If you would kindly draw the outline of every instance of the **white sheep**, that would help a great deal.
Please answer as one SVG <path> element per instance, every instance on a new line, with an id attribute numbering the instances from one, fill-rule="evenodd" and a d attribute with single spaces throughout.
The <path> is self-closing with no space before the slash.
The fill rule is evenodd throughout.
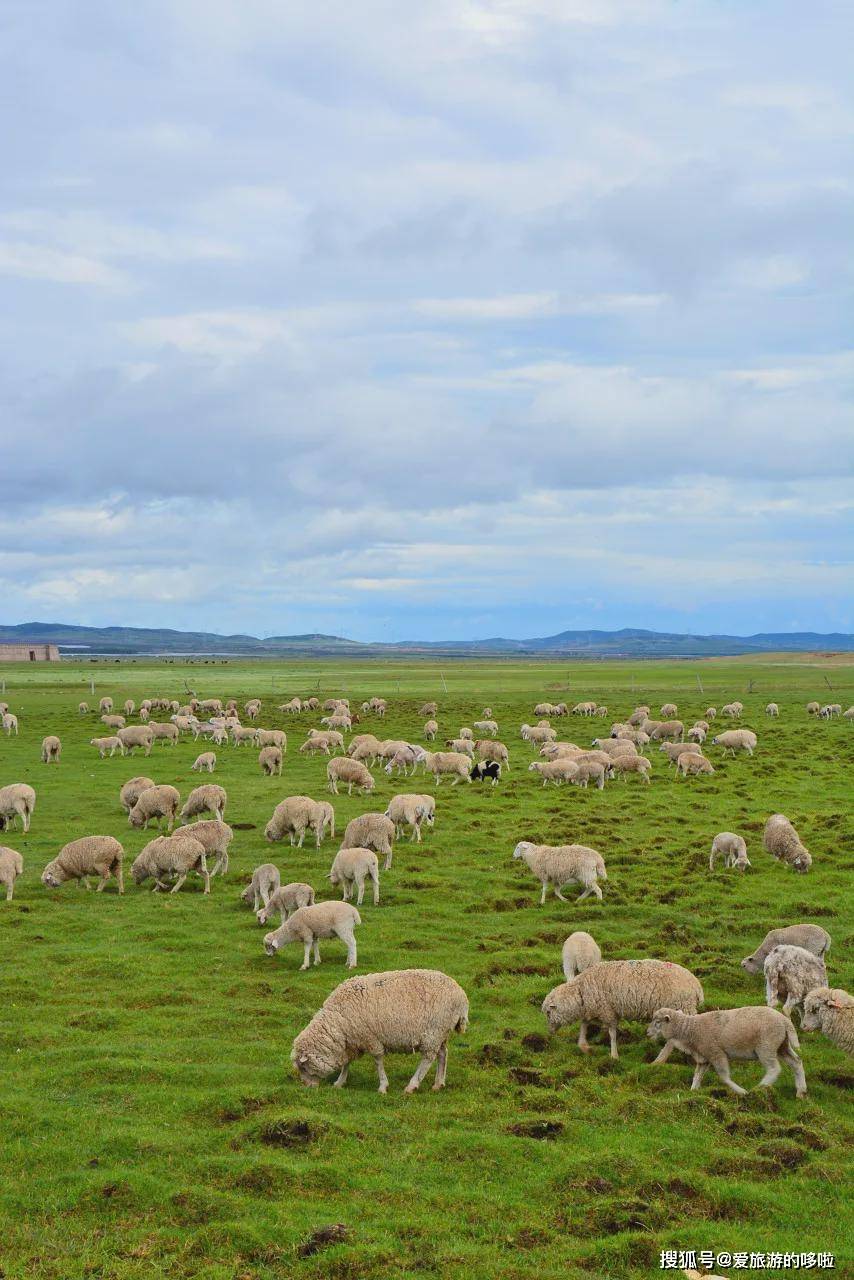
<path id="1" fill-rule="evenodd" d="M 81 701 L 78 705 L 78 712 L 80 715 L 84 715 L 88 714 L 89 710 L 89 705 L 86 701 Z"/>
<path id="2" fill-rule="evenodd" d="M 19 817 L 25 834 L 29 831 L 31 818 L 35 808 L 36 794 L 32 787 L 24 783 L 13 783 L 0 788 L 0 831 L 16 826 Z"/>
<path id="3" fill-rule="evenodd" d="M 101 737 L 97 737 L 90 740 L 90 745 L 96 747 L 102 760 L 108 754 L 112 758 L 117 750 L 123 757 L 125 753 L 121 740 L 115 735 Z"/>
<path id="4" fill-rule="evenodd" d="M 233 838 L 233 829 L 227 824 L 219 819 L 199 820 L 181 829 L 177 834 L 190 835 L 202 844 L 208 858 L 215 858 L 214 866 L 209 870 L 212 879 L 220 872 L 224 875 L 228 873 L 229 859 L 229 846 Z"/>
<path id="5" fill-rule="evenodd" d="M 424 753 L 425 770 L 434 775 L 435 786 L 439 786 L 444 775 L 453 776 L 452 786 L 456 786 L 461 778 L 470 784 L 471 759 L 463 753 L 447 752 Z"/>
<path id="6" fill-rule="evenodd" d="M 684 726 L 683 722 L 677 719 L 657 723 L 653 729 L 649 731 L 651 740 L 656 741 L 662 741 L 666 740 L 675 741 L 682 740 L 684 733 Z"/>
<path id="7" fill-rule="evenodd" d="M 18 720 L 17 716 L 8 711 L 3 713 L 0 723 L 7 736 L 11 736 L 12 732 L 17 736 L 19 731 Z"/>
<path id="8" fill-rule="evenodd" d="M 543 886 L 539 905 L 544 905 L 549 885 L 553 887 L 556 896 L 563 902 L 567 901 L 561 892 L 562 886 L 576 882 L 584 887 L 577 901 L 587 898 L 591 893 L 601 900 L 602 892 L 597 882 L 598 878 L 606 881 L 607 875 L 604 860 L 597 851 L 582 845 L 546 846 L 521 840 L 514 849 L 513 859 L 522 859 Z"/>
<path id="9" fill-rule="evenodd" d="M 493 720 L 476 720 L 474 723 L 474 728 L 479 731 L 482 736 L 487 737 L 495 737 L 499 731 L 499 725 Z"/>
<path id="10" fill-rule="evenodd" d="M 61 756 L 61 742 L 58 736 L 52 735 L 48 735 L 42 740 L 41 749 L 41 761 L 46 764 L 51 763 L 59 764 Z"/>
<path id="11" fill-rule="evenodd" d="M 727 869 L 734 867 L 742 872 L 751 865 L 747 855 L 747 849 L 745 839 L 736 833 L 728 832 L 720 832 L 714 837 L 711 847 L 709 862 L 709 869 L 714 870 L 716 860 L 719 855 L 724 856 L 724 864 Z"/>
<path id="12" fill-rule="evenodd" d="M 766 1003 L 771 1007 L 776 1007 L 781 997 L 785 999 L 782 1012 L 788 1016 L 796 1008 L 803 1012 L 804 999 L 812 989 L 827 986 L 827 974 L 824 961 L 805 948 L 783 944 L 774 947 L 764 961 L 764 970 L 766 989 Z"/>
<path id="13" fill-rule="evenodd" d="M 318 803 L 306 796 L 299 795 L 288 797 L 277 805 L 265 829 L 265 837 L 268 842 L 276 842 L 288 836 L 290 844 L 302 848 L 307 828 L 314 832 L 317 847 L 319 848 L 324 836 L 326 821 L 325 812 Z"/>
<path id="14" fill-rule="evenodd" d="M 216 765 L 216 754 L 213 752 L 204 752 L 198 756 L 191 767 L 193 771 L 213 773 Z"/>
<path id="15" fill-rule="evenodd" d="M 232 746 L 239 747 L 244 743 L 248 745 L 255 745 L 257 738 L 257 729 L 250 727 L 245 727 L 238 724 L 231 726 L 230 731 Z"/>
<path id="16" fill-rule="evenodd" d="M 743 711 L 743 704 L 739 701 L 735 701 L 724 705 L 721 709 L 721 714 L 733 718 L 739 718 Z"/>
<path id="17" fill-rule="evenodd" d="M 794 827 L 783 814 L 774 814 L 767 820 L 763 835 L 763 848 L 777 860 L 785 863 L 800 873 L 807 873 L 812 863 L 812 857 L 801 841 Z"/>
<path id="18" fill-rule="evenodd" d="M 676 717 L 678 710 L 677 704 L 668 702 L 667 702 L 661 706 L 660 711 L 661 716 L 665 719 L 672 719 Z"/>
<path id="19" fill-rule="evenodd" d="M 188 828 L 169 836 L 158 836 L 145 846 L 132 864 L 131 873 L 135 883 L 140 884 L 150 877 L 154 879 L 154 892 L 168 891 L 173 894 L 179 891 L 191 871 L 197 872 L 204 881 L 204 894 L 210 894 L 210 876 L 206 861 L 205 846 L 191 834 L 192 829 Z M 176 877 L 174 885 L 169 889 L 165 879 L 170 876 Z"/>
<path id="20" fill-rule="evenodd" d="M 546 760 L 534 761 L 529 764 L 528 771 L 535 773 L 542 778 L 542 786 L 544 787 L 550 782 L 557 786 L 576 780 L 580 767 L 571 759 L 567 757 L 559 757 L 553 760 Z"/>
<path id="21" fill-rule="evenodd" d="M 435 800 L 433 796 L 410 793 L 393 796 L 384 814 L 394 823 L 395 837 L 399 838 L 402 834 L 404 825 L 411 826 L 410 842 L 421 842 L 421 828 L 423 821 L 433 826 L 435 815 Z"/>
<path id="22" fill-rule="evenodd" d="M 356 847 L 372 849 L 379 854 L 385 854 L 384 870 L 389 870 L 392 864 L 393 842 L 395 835 L 395 823 L 383 813 L 371 812 L 352 819 L 345 829 L 341 847 Z"/>
<path id="23" fill-rule="evenodd" d="M 131 754 L 137 748 L 143 748 L 146 756 L 150 755 L 154 739 L 154 733 L 149 725 L 133 725 L 118 729 L 117 736 L 127 754 Z"/>
<path id="24" fill-rule="evenodd" d="M 269 745 L 261 748 L 258 757 L 258 763 L 263 773 L 267 776 L 281 776 L 283 761 L 282 751 L 278 746 Z"/>
<path id="25" fill-rule="evenodd" d="M 475 742 L 474 746 L 480 760 L 495 762 L 501 764 L 502 770 L 509 773 L 509 752 L 507 746 L 502 742 L 491 739 L 483 739 Z"/>
<path id="26" fill-rule="evenodd" d="M 7 903 L 13 899 L 15 881 L 23 872 L 24 865 L 22 855 L 17 851 L 5 846 L 0 846 L 0 885 L 5 886 Z"/>
<path id="27" fill-rule="evenodd" d="M 675 766 L 680 756 L 684 753 L 693 753 L 698 755 L 702 754 L 699 744 L 695 742 L 684 742 L 672 743 L 668 741 L 660 743 L 659 750 L 666 755 L 670 764 Z"/>
<path id="28" fill-rule="evenodd" d="M 312 950 L 315 966 L 320 964 L 319 940 L 336 936 L 347 946 L 346 968 L 354 968 L 357 964 L 357 952 L 354 929 L 362 923 L 358 910 L 349 903 L 341 901 L 328 901 L 300 908 L 275 930 L 265 935 L 263 942 L 267 956 L 275 956 L 279 949 L 287 943 L 301 941 L 304 947 L 304 960 L 300 971 L 309 969 Z"/>
<path id="29" fill-rule="evenodd" d="M 819 1030 L 840 1049 L 849 1055 L 854 1054 L 854 998 L 842 989 L 831 989 L 825 986 L 811 990 L 804 1000 L 804 1013 L 801 1026 L 804 1031 Z"/>
<path id="30" fill-rule="evenodd" d="M 261 907 L 256 913 L 257 922 L 262 925 L 266 924 L 275 911 L 279 911 L 281 922 L 287 920 L 289 916 L 302 907 L 315 904 L 315 891 L 311 885 L 301 882 L 292 882 L 274 890 L 265 906 Z"/>
<path id="31" fill-rule="evenodd" d="M 279 870 L 274 864 L 268 863 L 261 865 L 254 870 L 250 884 L 242 891 L 241 900 L 252 907 L 257 916 L 262 906 L 266 909 L 274 892 L 281 887 L 281 876 Z"/>
<path id="32" fill-rule="evenodd" d="M 168 822 L 168 831 L 172 830 L 180 801 L 180 795 L 177 789 L 169 785 L 156 785 L 142 791 L 129 813 L 128 821 L 130 826 L 147 828 L 150 821 L 155 820 L 159 823 L 165 817 Z"/>
<path id="33" fill-rule="evenodd" d="M 423 726 L 423 734 L 426 740 L 433 741 L 438 733 L 438 722 L 434 719 L 428 719 Z"/>
<path id="34" fill-rule="evenodd" d="M 143 776 L 137 776 L 127 781 L 122 787 L 119 794 L 119 801 L 126 813 L 130 813 L 141 793 L 145 790 L 156 785 L 153 779 Z"/>
<path id="35" fill-rule="evenodd" d="M 577 757 L 571 762 L 575 764 L 575 773 L 571 779 L 572 783 L 584 789 L 588 789 L 588 785 L 591 781 L 600 790 L 604 789 L 606 776 L 610 776 L 611 764 L 610 760 L 606 763 L 600 760 L 590 759 L 585 755 Z"/>
<path id="36" fill-rule="evenodd" d="M 765 712 L 769 717 L 775 718 L 779 716 L 779 707 L 777 703 L 773 702 L 770 702 L 766 705 Z"/>
<path id="37" fill-rule="evenodd" d="M 339 782 L 347 785 L 347 794 L 351 796 L 354 785 L 363 795 L 369 792 L 375 787 L 375 780 L 367 768 L 361 763 L 346 756 L 332 757 L 327 766 L 326 773 L 330 792 L 337 795 Z"/>
<path id="38" fill-rule="evenodd" d="M 256 732 L 256 742 L 259 747 L 272 746 L 278 747 L 284 755 L 287 750 L 287 737 L 284 731 L 276 729 L 269 729 L 259 728 Z"/>
<path id="39" fill-rule="evenodd" d="M 601 950 L 591 935 L 583 931 L 575 931 L 564 942 L 562 950 L 562 967 L 567 982 L 580 973 L 601 961 Z"/>
<path id="40" fill-rule="evenodd" d="M 374 906 L 379 905 L 380 894 L 378 858 L 375 852 L 366 848 L 350 847 L 340 849 L 334 858 L 329 874 L 331 885 L 342 885 L 342 899 L 349 902 L 355 888 L 357 892 L 357 907 L 363 904 L 366 878 L 371 880 Z"/>
<path id="41" fill-rule="evenodd" d="M 185 823 L 191 818 L 199 816 L 205 813 L 210 813 L 223 822 L 227 800 L 227 794 L 224 788 L 215 784 L 204 784 L 192 790 L 189 794 L 181 810 L 181 817 Z"/>
<path id="42" fill-rule="evenodd" d="M 713 737 L 712 744 L 723 747 L 723 753 L 724 757 L 729 750 L 734 757 L 737 751 L 746 751 L 748 755 L 752 756 L 757 745 L 757 735 L 749 729 L 737 729 L 724 732 Z"/>
<path id="43" fill-rule="evenodd" d="M 729 1061 L 758 1059 L 766 1071 L 757 1087 L 771 1087 L 780 1074 L 783 1062 L 793 1071 L 798 1099 L 806 1096 L 806 1081 L 802 1063 L 798 1054 L 799 1042 L 793 1023 L 782 1013 L 761 1005 L 696 1014 L 668 1007 L 657 1009 L 646 1033 L 652 1039 L 663 1039 L 695 1060 L 695 1067 L 691 1090 L 698 1089 L 710 1064 L 723 1083 L 739 1096 L 748 1092 L 731 1078 Z"/>
<path id="44" fill-rule="evenodd" d="M 442 1089 L 446 1081 L 448 1041 L 453 1030 L 464 1034 L 468 1024 L 468 1000 L 462 988 L 446 974 L 435 970 L 412 969 L 371 974 L 345 981 L 335 989 L 294 1042 L 291 1059 L 303 1084 L 314 1087 L 335 1071 L 337 1088 L 346 1085 L 350 1063 L 367 1052 L 376 1063 L 380 1094 L 386 1094 L 389 1082 L 384 1068 L 384 1054 L 397 1052 L 420 1053 L 420 1061 L 404 1092 L 411 1093 L 417 1090 L 433 1062 L 437 1062 L 434 1090 Z"/>
<path id="45" fill-rule="evenodd" d="M 676 764 L 676 775 L 681 777 L 704 775 L 713 775 L 715 770 L 711 762 L 701 754 L 684 752 L 679 755 Z"/>
<path id="46" fill-rule="evenodd" d="M 637 773 L 648 786 L 650 782 L 649 774 L 651 770 L 651 760 L 641 755 L 620 754 L 613 757 L 610 766 L 612 775 L 622 775 L 624 782 L 627 781 L 628 773 Z"/>
<path id="47" fill-rule="evenodd" d="M 96 874 L 101 878 L 96 891 L 101 892 L 112 875 L 116 877 L 119 895 L 124 894 L 123 873 L 124 847 L 112 836 L 93 835 L 76 839 L 63 846 L 56 858 L 47 864 L 42 874 L 41 880 L 47 887 L 58 888 L 66 881 L 76 879 L 90 889 L 88 876 Z"/>
<path id="48" fill-rule="evenodd" d="M 777 945 L 791 945 L 805 949 L 820 958 L 826 955 L 831 945 L 830 935 L 820 926 L 808 924 L 799 924 L 769 931 L 755 952 L 741 961 L 741 966 L 747 972 L 753 974 L 761 972 L 766 958 Z"/>
<path id="49" fill-rule="evenodd" d="M 113 699 L 108 696 L 100 698 L 99 707 L 99 713 L 110 713 L 113 709 Z"/>

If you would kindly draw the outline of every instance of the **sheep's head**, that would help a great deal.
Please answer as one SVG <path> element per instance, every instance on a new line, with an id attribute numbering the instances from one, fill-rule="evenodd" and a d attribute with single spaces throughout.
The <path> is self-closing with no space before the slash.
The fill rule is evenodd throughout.
<path id="1" fill-rule="evenodd" d="M 275 956 L 280 946 L 280 942 L 275 931 L 266 934 L 263 940 L 265 953 L 269 956 Z"/>
<path id="2" fill-rule="evenodd" d="M 137 860 L 132 864 L 131 871 L 131 875 L 134 883 L 141 884 L 148 878 L 149 872 L 145 866 L 141 864 Z"/>
<path id="3" fill-rule="evenodd" d="M 266 825 L 264 833 L 267 842 L 276 842 L 279 838 L 279 836 L 272 820 L 270 820 Z"/>
<path id="4" fill-rule="evenodd" d="M 810 868 L 812 860 L 810 855 L 805 849 L 795 857 L 791 864 L 796 871 L 800 873 L 806 873 Z"/>
<path id="5" fill-rule="evenodd" d="M 314 1038 L 308 1039 L 306 1030 L 295 1038 L 291 1056 L 291 1061 L 302 1083 L 308 1087 L 317 1087 L 324 1078 L 341 1069 L 345 1062 L 332 1051 L 332 1045 L 318 1045 L 312 1042 Z"/>
<path id="6" fill-rule="evenodd" d="M 670 1039 L 672 1032 L 673 1016 L 676 1011 L 668 1008 L 662 1008 L 655 1011 L 653 1018 L 647 1029 L 647 1037 L 651 1039 Z"/>
<path id="7" fill-rule="evenodd" d="M 59 869 L 55 861 L 48 864 L 42 873 L 41 880 L 47 887 L 56 888 L 60 887 L 63 882 L 63 878 Z"/>
<path id="8" fill-rule="evenodd" d="M 751 955 L 745 958 L 741 962 L 741 966 L 747 973 L 754 974 L 758 973 L 762 967 L 764 961 L 760 955 L 759 950 Z"/>
<path id="9" fill-rule="evenodd" d="M 520 841 L 516 846 L 513 852 L 513 859 L 522 859 L 527 851 L 534 847 L 532 843 L 527 841 Z"/>
<path id="10" fill-rule="evenodd" d="M 137 804 L 129 811 L 128 824 L 134 827 L 141 827 L 143 824 L 144 818 Z"/>
<path id="11" fill-rule="evenodd" d="M 554 1032 L 562 1026 L 580 1020 L 582 1016 L 582 1004 L 578 987 L 577 979 L 573 979 L 553 989 L 546 997 L 541 1007 L 551 1032 Z"/>
<path id="12" fill-rule="evenodd" d="M 266 924 L 270 914 L 270 909 L 267 907 L 261 907 L 256 913 L 256 918 L 259 924 L 262 925 Z"/>

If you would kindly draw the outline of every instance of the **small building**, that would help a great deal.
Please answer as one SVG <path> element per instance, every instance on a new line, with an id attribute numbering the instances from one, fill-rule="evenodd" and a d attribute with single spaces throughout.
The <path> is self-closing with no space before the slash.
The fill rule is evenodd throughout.
<path id="1" fill-rule="evenodd" d="M 60 662 L 59 648 L 54 644 L 36 643 L 25 643 L 15 644 L 0 644 L 0 662 Z"/>

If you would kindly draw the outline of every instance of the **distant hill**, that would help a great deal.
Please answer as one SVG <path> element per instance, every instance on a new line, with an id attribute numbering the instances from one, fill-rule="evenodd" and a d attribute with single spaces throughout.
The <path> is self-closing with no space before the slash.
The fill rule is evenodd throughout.
<path id="1" fill-rule="evenodd" d="M 21 643 L 30 640 L 57 644 L 66 657 L 79 653 L 124 655 L 197 654 L 271 657 L 281 653 L 293 656 L 319 656 L 350 655 L 362 657 L 421 655 L 475 656 L 672 657 L 734 656 L 779 651 L 854 651 L 854 635 L 839 633 L 761 633 L 749 636 L 680 634 L 628 628 L 616 631 L 570 630 L 552 636 L 519 640 L 497 637 L 475 641 L 406 641 L 395 643 L 364 643 L 316 633 L 261 638 L 243 634 L 226 635 L 159 628 L 110 627 L 98 628 L 56 623 L 34 623 L 0 626 L 0 643 Z"/>

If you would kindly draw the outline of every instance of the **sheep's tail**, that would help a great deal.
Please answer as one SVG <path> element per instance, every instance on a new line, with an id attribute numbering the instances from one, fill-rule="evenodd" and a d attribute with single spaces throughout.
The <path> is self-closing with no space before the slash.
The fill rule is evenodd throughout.
<path id="1" fill-rule="evenodd" d="M 455 1030 L 460 1033 L 465 1033 L 468 1026 L 468 1005 L 467 1003 L 465 1009 L 455 1024 Z"/>
<path id="2" fill-rule="evenodd" d="M 357 909 L 353 907 L 354 913 L 354 923 L 361 925 L 362 921 L 359 913 Z"/>
<path id="3" fill-rule="evenodd" d="M 787 1018 L 787 1023 L 785 1035 L 785 1044 L 788 1051 L 796 1056 L 799 1056 L 800 1045 L 796 1029 L 792 1021 Z"/>

